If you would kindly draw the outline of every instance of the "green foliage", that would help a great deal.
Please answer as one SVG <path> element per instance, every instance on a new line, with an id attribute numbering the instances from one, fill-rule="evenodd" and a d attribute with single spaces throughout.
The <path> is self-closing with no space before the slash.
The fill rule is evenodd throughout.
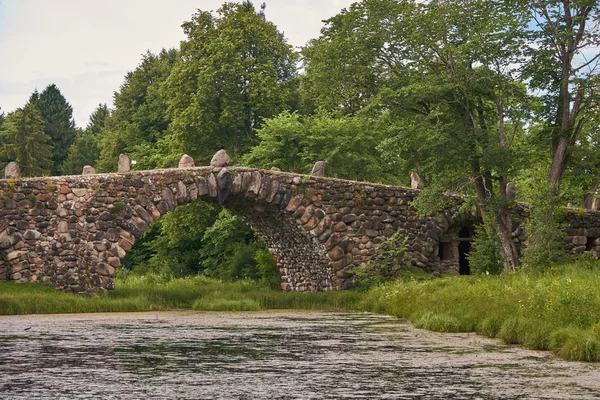
<path id="1" fill-rule="evenodd" d="M 410 319 L 416 326 L 439 331 L 462 332 L 475 332 L 493 337 L 498 337 L 507 343 L 521 344 L 532 349 L 549 350 L 566 359 L 588 361 L 600 361 L 600 336 L 597 331 L 600 318 L 600 286 L 597 260 L 592 269 L 575 264 L 555 265 L 549 272 L 532 275 L 524 273 L 499 276 L 489 275 L 450 277 L 432 280 L 390 283 L 373 289 L 366 294 L 360 307 L 369 310 L 388 313 Z"/>
<path id="2" fill-rule="evenodd" d="M 223 148 L 235 159 L 255 143 L 255 129 L 262 125 L 262 119 L 274 116 L 291 107 L 296 78 L 296 55 L 273 23 L 267 21 L 262 11 L 257 11 L 249 0 L 242 3 L 225 3 L 214 13 L 199 10 L 183 27 L 187 40 L 182 42 L 180 48 L 181 55 L 165 85 L 165 94 L 169 99 L 168 115 L 172 120 L 170 130 L 174 136 L 173 144 L 180 153 L 184 151 L 196 159 L 198 163 L 207 163 L 216 151 Z"/>
<path id="3" fill-rule="evenodd" d="M 378 251 L 374 260 L 369 261 L 366 265 L 354 267 L 351 271 L 355 276 L 354 281 L 356 289 L 364 291 L 388 281 L 400 275 L 400 271 L 411 271 L 410 262 L 405 255 L 408 237 L 403 236 L 403 231 L 399 230 L 390 237 L 378 245 Z"/>
<path id="4" fill-rule="evenodd" d="M 304 173 L 310 173 L 312 167 L 317 160 L 326 161 L 326 175 L 332 177 L 375 182 L 397 183 L 398 179 L 394 171 L 383 160 L 377 147 L 383 138 L 381 130 L 370 119 L 363 116 L 345 116 L 321 110 L 314 115 L 302 117 L 299 113 L 285 112 L 265 121 L 263 127 L 256 131 L 260 141 L 242 160 L 242 164 L 262 168 L 277 167 L 285 171 Z"/>
<path id="5" fill-rule="evenodd" d="M 525 225 L 527 236 L 527 244 L 523 252 L 523 267 L 533 270 L 542 270 L 548 268 L 552 263 L 565 258 L 564 246 L 565 242 L 564 223 L 565 213 L 561 206 L 561 199 L 557 194 L 559 188 L 546 182 L 543 178 L 539 179 L 540 172 L 544 175 L 542 170 L 533 174 L 529 182 L 530 186 L 526 188 L 526 197 L 530 202 L 530 216 Z"/>
<path id="6" fill-rule="evenodd" d="M 75 123 L 73 119 L 73 111 L 71 106 L 66 100 L 58 88 L 55 84 L 50 84 L 39 95 L 36 90 L 30 98 L 30 103 L 39 110 L 41 116 L 44 121 L 44 132 L 50 139 L 50 143 L 52 147 L 52 167 L 51 171 L 52 175 L 58 175 L 61 171 L 63 163 L 67 157 L 71 145 L 75 140 L 76 136 Z"/>
<path id="7" fill-rule="evenodd" d="M 260 280 L 270 283 L 274 283 L 274 275 L 279 272 L 273 259 L 267 256 L 268 252 L 262 243 L 242 220 L 223 209 L 214 224 L 206 230 L 202 240 L 203 246 L 200 252 L 202 269 L 202 273 L 207 276 L 214 277 L 226 280 L 247 279 Z M 262 251 L 257 258 L 258 250 Z"/>
<path id="8" fill-rule="evenodd" d="M 44 132 L 44 122 L 41 117 L 40 113 L 32 104 L 28 104 L 23 107 L 10 114 L 4 123 L 0 131 L 0 135 L 3 145 L 0 151 L 0 156 L 7 161 L 14 161 L 19 165 L 22 176 L 41 176 L 48 175 L 52 166 L 51 155 L 52 147 L 50 144 L 50 138 Z"/>
<path id="9" fill-rule="evenodd" d="M 151 273 L 168 279 L 200 274 L 225 280 L 251 279 L 271 287 L 279 287 L 280 275 L 274 258 L 246 224 L 240 219 L 212 203 L 197 201 L 177 208 L 154 223 L 136 243 L 134 247 L 122 261 L 123 267 L 138 274 L 146 274 Z"/>
<path id="10" fill-rule="evenodd" d="M 136 168 L 145 169 L 168 166 L 173 157 L 165 143 L 169 143 L 169 136 L 167 130 L 171 121 L 166 112 L 169 102 L 161 90 L 179 56 L 179 52 L 173 49 L 169 50 L 163 49 L 157 56 L 148 51 L 142 58 L 140 65 L 133 71 L 126 74 L 125 80 L 119 91 L 115 93 L 115 108 L 109 117 L 105 112 L 98 109 L 96 114 L 92 115 L 88 130 L 96 132 L 101 124 L 99 146 L 100 154 L 97 166 L 99 171 L 109 172 L 117 169 L 119 154 L 124 153 L 136 161 Z"/>
<path id="11" fill-rule="evenodd" d="M 219 210 L 214 204 L 200 201 L 180 206 L 155 222 L 123 260 L 124 267 L 140 273 L 147 273 L 151 272 L 168 277 L 182 277 L 196 274 L 202 270 L 200 252 L 204 245 L 202 241 L 206 231 L 216 220 Z"/>
<path id="12" fill-rule="evenodd" d="M 111 114 L 106 104 L 100 104 L 96 110 L 91 114 L 89 122 L 85 130 L 77 129 L 76 139 L 69 149 L 69 152 L 62 166 L 62 172 L 65 174 L 80 174 L 84 165 L 89 165 L 94 166 L 100 155 L 100 150 L 98 143 L 105 125 L 107 119 Z"/>
<path id="13" fill-rule="evenodd" d="M 490 223 L 489 218 L 484 218 L 484 223 L 480 225 L 475 225 L 475 233 L 471 245 L 471 250 L 467 255 L 471 272 L 478 274 L 500 274 L 503 270 L 503 261 L 501 255 L 501 244 L 494 224 Z"/>

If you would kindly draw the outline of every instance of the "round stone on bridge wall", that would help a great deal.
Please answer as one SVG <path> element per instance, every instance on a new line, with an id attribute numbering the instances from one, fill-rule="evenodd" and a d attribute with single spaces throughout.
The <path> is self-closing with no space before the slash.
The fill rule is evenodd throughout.
<path id="1" fill-rule="evenodd" d="M 92 175 L 96 173 L 95 168 L 89 165 L 85 165 L 83 168 L 82 173 L 82 175 Z"/>
<path id="2" fill-rule="evenodd" d="M 325 176 L 325 162 L 323 161 L 317 161 L 313 167 L 311 174 L 313 176 Z"/>
<path id="3" fill-rule="evenodd" d="M 210 166 L 215 167 L 225 167 L 230 165 L 231 161 L 231 159 L 223 149 L 220 149 L 212 158 L 210 164 Z"/>
<path id="4" fill-rule="evenodd" d="M 4 178 L 7 179 L 18 179 L 20 175 L 20 169 L 17 163 L 13 161 L 10 161 L 5 168 L 4 174 Z"/>
<path id="5" fill-rule="evenodd" d="M 118 167 L 118 172 L 120 173 L 129 172 L 131 168 L 130 166 L 131 162 L 130 158 L 124 154 L 120 154 L 119 158 Z"/>
<path id="6" fill-rule="evenodd" d="M 195 167 L 195 163 L 193 158 L 190 156 L 186 154 L 184 154 L 181 158 L 178 165 L 179 168 L 188 168 Z"/>

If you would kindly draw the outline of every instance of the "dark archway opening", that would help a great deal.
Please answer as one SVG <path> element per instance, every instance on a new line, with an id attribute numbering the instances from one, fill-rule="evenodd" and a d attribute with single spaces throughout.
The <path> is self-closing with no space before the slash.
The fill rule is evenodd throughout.
<path id="1" fill-rule="evenodd" d="M 471 272 L 470 268 L 469 263 L 468 255 L 471 250 L 471 242 L 473 234 L 473 228 L 469 226 L 462 228 L 459 232 L 458 237 L 459 243 L 458 247 L 459 255 L 459 275 L 469 275 Z"/>
<path id="2" fill-rule="evenodd" d="M 597 237 L 587 237 L 586 247 L 586 251 L 593 251 L 596 246 Z"/>
<path id="3" fill-rule="evenodd" d="M 438 255 L 441 261 L 452 260 L 453 256 L 453 247 L 451 242 L 440 242 L 439 245 Z"/>

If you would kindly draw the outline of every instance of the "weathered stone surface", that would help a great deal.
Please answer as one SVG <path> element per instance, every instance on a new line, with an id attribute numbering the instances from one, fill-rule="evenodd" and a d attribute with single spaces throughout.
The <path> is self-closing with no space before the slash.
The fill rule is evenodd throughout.
<path id="1" fill-rule="evenodd" d="M 325 176 L 325 162 L 323 161 L 317 161 L 313 167 L 311 174 L 313 176 Z"/>
<path id="2" fill-rule="evenodd" d="M 507 200 L 512 201 L 514 201 L 516 196 L 516 184 L 511 182 L 507 184 L 506 193 Z"/>
<path id="3" fill-rule="evenodd" d="M 220 205 L 226 200 L 230 193 L 232 189 L 233 185 L 233 179 L 231 173 L 224 167 L 218 174 L 216 178 L 217 186 L 218 188 L 217 199 Z"/>
<path id="4" fill-rule="evenodd" d="M 82 175 L 92 175 L 96 174 L 95 168 L 89 165 L 85 165 L 83 168 L 82 173 Z"/>
<path id="5" fill-rule="evenodd" d="M 39 231 L 33 230 L 28 230 L 23 234 L 23 238 L 26 240 L 35 240 L 39 239 L 42 235 Z"/>
<path id="6" fill-rule="evenodd" d="M 7 179 L 18 179 L 20 176 L 20 169 L 17 163 L 13 161 L 10 161 L 6 166 L 4 172 L 4 178 Z"/>
<path id="7" fill-rule="evenodd" d="M 424 188 L 424 184 L 417 172 L 412 172 L 410 177 L 411 179 L 411 188 L 415 190 L 420 190 Z"/>
<path id="8" fill-rule="evenodd" d="M 195 163 L 193 158 L 190 156 L 186 154 L 184 154 L 181 158 L 178 165 L 179 168 L 190 168 L 195 167 Z"/>
<path id="9" fill-rule="evenodd" d="M 343 258 L 345 254 L 342 248 L 338 246 L 336 246 L 329 250 L 327 254 L 332 261 L 336 261 L 341 259 Z"/>
<path id="10" fill-rule="evenodd" d="M 121 173 L 129 172 L 131 168 L 131 161 L 129 157 L 123 154 L 120 154 L 118 164 L 118 172 Z"/>
<path id="11" fill-rule="evenodd" d="M 210 166 L 215 167 L 226 167 L 230 165 L 231 161 L 231 159 L 223 149 L 220 149 L 212 158 L 210 164 Z"/>

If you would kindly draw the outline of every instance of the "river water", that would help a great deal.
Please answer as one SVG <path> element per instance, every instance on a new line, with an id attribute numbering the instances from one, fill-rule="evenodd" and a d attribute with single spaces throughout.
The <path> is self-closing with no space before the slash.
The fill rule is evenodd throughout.
<path id="1" fill-rule="evenodd" d="M 527 399 L 600 399 L 600 365 L 560 361 L 546 352 L 534 352 L 470 334 L 442 334 L 413 329 L 409 324 L 390 317 L 371 314 L 300 312 L 280 312 L 232 313 L 205 313 L 181 312 L 88 314 L 0 317 L 0 399 Z"/>

